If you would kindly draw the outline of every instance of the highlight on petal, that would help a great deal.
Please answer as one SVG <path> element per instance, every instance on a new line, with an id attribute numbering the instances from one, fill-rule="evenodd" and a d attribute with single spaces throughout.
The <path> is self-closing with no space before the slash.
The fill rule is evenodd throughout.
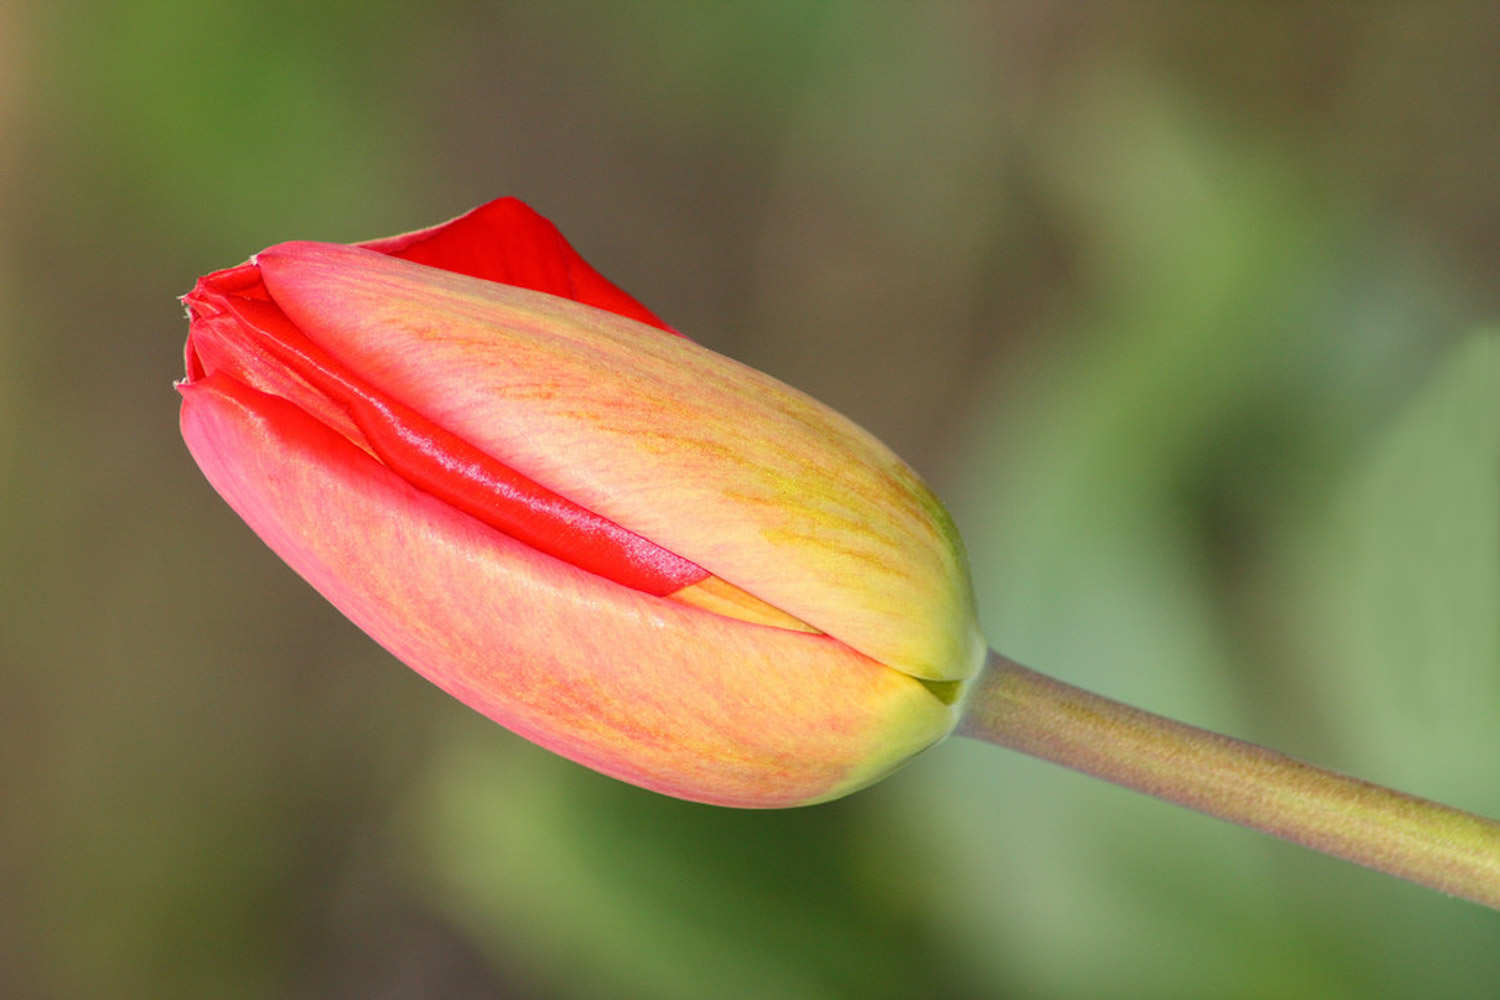
<path id="1" fill-rule="evenodd" d="M 885 446 L 846 418 L 774 379 L 680 338 L 654 336 L 633 321 L 573 301 L 424 267 L 359 248 L 317 243 L 286 243 L 256 256 L 269 295 L 295 325 L 367 383 L 563 497 L 706 569 L 722 580 L 878 661 L 919 679 L 954 682 L 973 675 L 983 656 L 961 544 L 946 513 L 921 480 Z"/>
<path id="2" fill-rule="evenodd" d="M 181 432 L 211 484 L 270 547 L 374 639 L 440 687 L 524 737 L 610 775 L 680 797 L 735 806 L 786 806 L 833 798 L 877 779 L 948 732 L 952 713 L 922 683 L 822 635 L 752 625 L 641 593 L 547 556 L 408 484 L 357 445 L 295 405 L 219 373 L 182 383 Z"/>

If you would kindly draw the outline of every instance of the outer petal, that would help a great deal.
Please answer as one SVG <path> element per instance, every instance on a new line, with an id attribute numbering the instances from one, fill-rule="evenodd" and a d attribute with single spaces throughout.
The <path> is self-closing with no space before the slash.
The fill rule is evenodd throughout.
<path id="1" fill-rule="evenodd" d="M 214 487 L 271 548 L 382 645 L 442 688 L 525 737 L 602 772 L 670 794 L 717 804 L 766 807 L 800 804 L 838 796 L 873 781 L 948 731 L 952 714 L 922 685 L 825 637 L 746 624 L 635 592 L 546 557 L 407 485 L 356 446 L 288 403 L 218 374 L 183 385 L 182 429 L 189 448 Z"/>
<path id="2" fill-rule="evenodd" d="M 455 275 L 339 245 L 289 242 L 256 257 L 271 296 L 300 328 L 369 382 L 547 487 L 672 551 L 880 661 L 916 677 L 949 681 L 972 675 L 983 656 L 961 544 L 945 510 L 915 474 L 880 442 L 841 415 L 788 386 L 681 338 L 665 337 L 628 320 L 569 301 Z"/>

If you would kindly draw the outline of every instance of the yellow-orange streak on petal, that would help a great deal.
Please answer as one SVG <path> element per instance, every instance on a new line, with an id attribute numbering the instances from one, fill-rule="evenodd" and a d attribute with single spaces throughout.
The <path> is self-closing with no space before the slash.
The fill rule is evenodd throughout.
<path id="1" fill-rule="evenodd" d="M 818 629 L 715 576 L 710 577 L 668 595 L 668 599 L 749 623 L 818 634 Z"/>

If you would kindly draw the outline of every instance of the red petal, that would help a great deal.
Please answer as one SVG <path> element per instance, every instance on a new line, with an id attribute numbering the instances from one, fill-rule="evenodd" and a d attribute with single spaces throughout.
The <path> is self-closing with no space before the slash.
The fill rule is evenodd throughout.
<path id="1" fill-rule="evenodd" d="M 590 266 L 551 222 L 517 199 L 501 197 L 444 224 L 398 236 L 366 242 L 358 245 L 403 259 L 468 276 L 543 292 L 603 309 L 675 334 L 661 319 Z"/>

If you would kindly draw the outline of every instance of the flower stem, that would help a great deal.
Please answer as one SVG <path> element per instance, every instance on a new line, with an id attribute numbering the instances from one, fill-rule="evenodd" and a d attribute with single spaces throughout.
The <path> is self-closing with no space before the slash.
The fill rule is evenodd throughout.
<path id="1" fill-rule="evenodd" d="M 1145 712 L 1042 675 L 993 652 L 971 695 L 957 733 L 1004 746 L 1381 871 L 1500 910 L 1500 822 L 1322 769 L 1264 748 Z"/>

